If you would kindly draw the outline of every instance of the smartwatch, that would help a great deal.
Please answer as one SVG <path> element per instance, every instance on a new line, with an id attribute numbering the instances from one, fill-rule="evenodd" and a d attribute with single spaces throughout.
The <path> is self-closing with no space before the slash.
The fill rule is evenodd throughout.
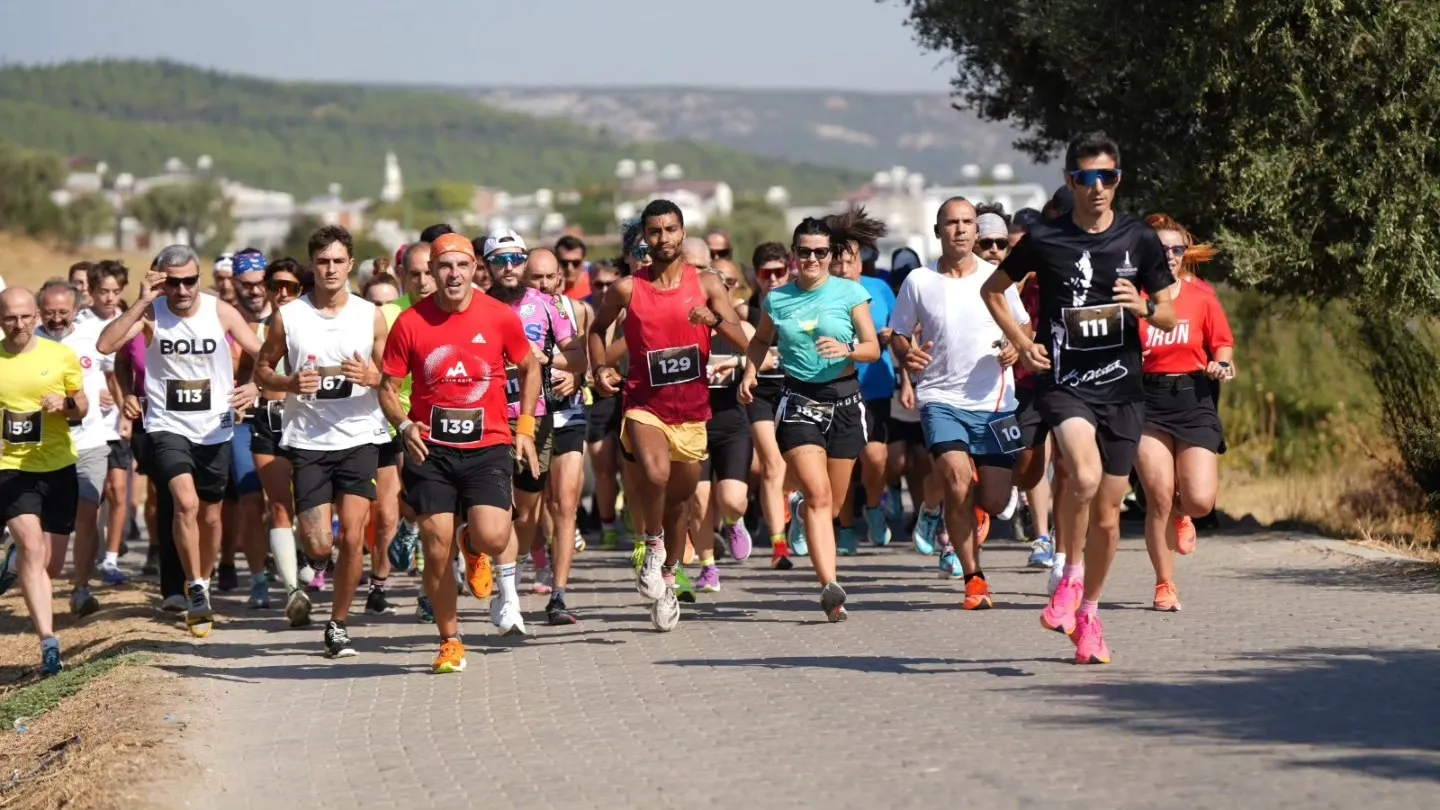
<path id="1" fill-rule="evenodd" d="M 1143 316 L 1148 320 L 1153 317 L 1156 311 L 1156 304 L 1154 299 L 1146 298 L 1146 314 Z"/>

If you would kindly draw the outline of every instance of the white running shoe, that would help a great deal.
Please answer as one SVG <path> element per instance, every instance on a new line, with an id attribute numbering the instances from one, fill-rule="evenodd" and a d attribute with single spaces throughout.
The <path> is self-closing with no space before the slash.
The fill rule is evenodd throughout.
<path id="1" fill-rule="evenodd" d="M 522 613 L 519 604 L 515 602 L 502 601 L 495 623 L 502 636 L 527 636 L 528 632 L 525 626 Z"/>
<path id="2" fill-rule="evenodd" d="M 662 572 L 665 554 L 663 549 L 647 549 L 637 580 L 637 591 L 646 600 L 653 603 L 660 599 L 665 594 L 666 586 Z"/>
<path id="3" fill-rule="evenodd" d="M 678 626 L 680 619 L 680 604 L 674 588 L 675 587 L 666 585 L 659 599 L 655 601 L 651 608 L 652 623 L 656 630 L 662 632 L 670 632 Z"/>

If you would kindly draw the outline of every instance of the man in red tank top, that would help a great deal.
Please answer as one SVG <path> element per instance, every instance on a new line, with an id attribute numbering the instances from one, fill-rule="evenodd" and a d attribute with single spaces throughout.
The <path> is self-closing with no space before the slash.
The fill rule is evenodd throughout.
<path id="1" fill-rule="evenodd" d="M 628 377 L 624 379 L 624 412 L 620 438 L 626 457 L 639 467 L 629 498 L 647 547 L 636 586 L 641 595 L 652 603 L 652 621 L 658 630 L 671 631 L 679 621 L 679 604 L 674 589 L 675 569 L 684 551 L 688 522 L 687 505 L 697 486 L 701 461 L 707 457 L 706 422 L 711 418 L 707 372 L 711 328 L 742 352 L 749 345 L 722 281 L 712 274 L 703 274 L 681 260 L 681 246 L 686 237 L 682 211 L 669 200 L 653 200 L 641 214 L 641 227 L 653 264 L 632 276 L 617 280 L 600 304 L 589 333 L 589 352 L 601 396 L 614 396 L 623 380 L 617 369 L 605 363 L 605 334 L 623 310 L 627 313 L 622 325 L 630 360 Z"/>

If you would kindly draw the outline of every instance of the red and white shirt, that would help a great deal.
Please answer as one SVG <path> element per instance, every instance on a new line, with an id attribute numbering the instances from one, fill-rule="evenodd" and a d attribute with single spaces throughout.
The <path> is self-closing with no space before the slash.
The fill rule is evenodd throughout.
<path id="1" fill-rule="evenodd" d="M 1205 370 L 1218 348 L 1234 346 L 1235 341 L 1218 296 L 1211 286 L 1202 281 L 1187 278 L 1181 282 L 1173 299 L 1177 320 L 1176 328 L 1168 333 L 1154 328 L 1142 318 L 1140 326 L 1143 355 L 1143 372 L 1149 374 L 1189 374 Z"/>

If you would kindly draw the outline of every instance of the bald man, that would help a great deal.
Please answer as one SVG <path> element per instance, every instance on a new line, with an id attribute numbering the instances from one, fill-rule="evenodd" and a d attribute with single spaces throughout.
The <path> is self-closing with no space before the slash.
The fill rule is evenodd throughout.
<path id="1" fill-rule="evenodd" d="M 435 284 L 430 268 L 431 249 L 428 243 L 418 242 L 406 247 L 398 273 L 406 294 L 394 302 L 397 314 L 435 291 Z"/>
<path id="2" fill-rule="evenodd" d="M 727 233 L 722 230 L 713 230 L 705 238 L 708 248 L 711 261 L 731 260 L 733 256 L 731 241 Z"/>
<path id="3" fill-rule="evenodd" d="M 682 244 L 681 249 L 684 262 L 692 265 L 701 270 L 709 270 L 711 261 L 710 249 L 705 240 L 698 237 L 688 237 Z"/>

